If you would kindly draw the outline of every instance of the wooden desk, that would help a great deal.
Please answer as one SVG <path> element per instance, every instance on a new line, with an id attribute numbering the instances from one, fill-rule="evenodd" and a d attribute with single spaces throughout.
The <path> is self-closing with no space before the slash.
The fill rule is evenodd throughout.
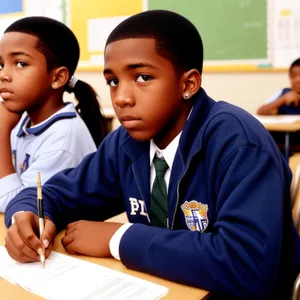
<path id="1" fill-rule="evenodd" d="M 83 256 L 74 256 L 88 261 L 99 264 L 106 267 L 131 275 L 162 285 L 169 288 L 169 292 L 163 299 L 181 300 L 182 299 L 188 300 L 191 299 L 199 300 L 203 299 L 208 299 L 209 295 L 209 292 L 197 288 L 186 286 L 166 280 L 147 274 L 127 269 L 122 263 L 112 258 L 95 258 Z M 42 298 L 31 293 L 0 278 L 0 299 L 9 300 L 41 300 Z M 0 214 L 0 245 L 4 245 L 5 242 L 6 230 L 4 223 L 4 218 L 3 214 Z M 67 254 L 64 250 L 60 242 L 64 232 L 60 232 L 55 241 L 54 250 L 62 253 Z M 116 217 L 116 221 L 126 220 L 126 216 L 120 215 Z"/>
<path id="2" fill-rule="evenodd" d="M 288 161 L 289 160 L 290 148 L 290 133 L 295 132 L 300 130 L 300 115 L 282 115 L 266 116 L 254 115 L 264 126 L 268 131 L 284 132 L 285 134 L 285 157 Z"/>

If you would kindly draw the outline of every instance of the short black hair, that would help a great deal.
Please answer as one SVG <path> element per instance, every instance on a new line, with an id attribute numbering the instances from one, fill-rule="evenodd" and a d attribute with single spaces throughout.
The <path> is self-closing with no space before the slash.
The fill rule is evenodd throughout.
<path id="1" fill-rule="evenodd" d="M 126 19 L 122 22 L 112 31 L 107 40 L 106 46 L 113 42 L 126 39 L 139 38 L 153 38 L 156 42 L 156 48 L 157 54 L 165 58 L 171 62 L 176 70 L 183 72 L 193 69 L 197 69 L 201 75 L 203 66 L 203 46 L 201 37 L 195 26 L 186 18 L 174 12 L 163 10 L 150 10 L 132 16 Z"/>
<path id="2" fill-rule="evenodd" d="M 293 67 L 298 66 L 300 66 L 300 58 L 299 58 L 294 61 L 292 63 L 290 67 L 289 71 L 291 71 Z"/>
<path id="3" fill-rule="evenodd" d="M 78 42 L 74 34 L 67 26 L 60 22 L 50 18 L 37 16 L 32 17 L 26 17 L 18 20 L 11 24 L 3 33 L 18 32 L 29 34 L 38 38 L 36 49 L 45 55 L 48 69 L 49 72 L 55 65 L 56 67 L 65 66 L 69 71 L 71 77 L 76 69 L 79 60 L 80 50 Z"/>

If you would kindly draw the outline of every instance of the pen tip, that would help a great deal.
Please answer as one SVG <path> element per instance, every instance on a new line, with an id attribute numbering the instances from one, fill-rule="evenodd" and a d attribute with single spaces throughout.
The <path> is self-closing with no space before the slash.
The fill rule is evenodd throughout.
<path id="1" fill-rule="evenodd" d="M 43 261 L 42 264 L 42 268 L 45 269 L 45 261 Z"/>

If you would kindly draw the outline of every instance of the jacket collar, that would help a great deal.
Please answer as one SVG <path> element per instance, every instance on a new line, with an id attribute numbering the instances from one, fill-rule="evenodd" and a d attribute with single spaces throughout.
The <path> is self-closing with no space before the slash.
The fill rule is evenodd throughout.
<path id="1" fill-rule="evenodd" d="M 203 88 L 199 92 L 198 97 L 194 99 L 194 103 L 193 108 L 191 114 L 188 119 L 183 130 L 181 138 L 179 142 L 178 151 L 181 155 L 184 162 L 188 161 L 195 153 L 201 150 L 202 146 L 202 137 L 204 129 L 204 125 L 208 119 L 212 111 L 212 108 L 216 102 L 207 95 Z"/>

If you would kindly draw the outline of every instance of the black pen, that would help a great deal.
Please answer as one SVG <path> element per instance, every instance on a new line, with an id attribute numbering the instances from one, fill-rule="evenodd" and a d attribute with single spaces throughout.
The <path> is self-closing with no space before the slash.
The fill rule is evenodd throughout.
<path id="1" fill-rule="evenodd" d="M 41 177 L 39 172 L 37 175 L 37 204 L 38 210 L 39 224 L 39 228 L 40 240 L 42 237 L 42 235 L 44 231 L 44 212 L 43 203 L 42 194 Z M 42 267 L 45 268 L 45 255 L 43 254 L 39 256 L 42 264 Z"/>

